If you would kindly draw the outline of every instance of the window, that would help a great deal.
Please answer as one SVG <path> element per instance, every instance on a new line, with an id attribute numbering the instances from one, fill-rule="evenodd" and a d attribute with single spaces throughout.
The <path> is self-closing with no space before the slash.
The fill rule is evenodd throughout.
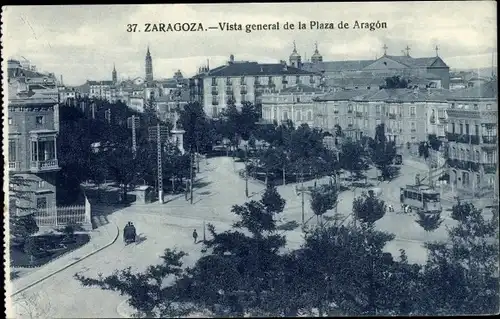
<path id="1" fill-rule="evenodd" d="M 466 172 L 462 172 L 462 185 L 465 186 L 469 186 L 469 174 Z"/>
<path id="2" fill-rule="evenodd" d="M 335 117 L 334 119 L 334 123 L 335 125 L 339 125 L 339 117 Z"/>
<path id="3" fill-rule="evenodd" d="M 231 85 L 232 83 L 231 82 L 231 78 L 229 77 L 226 78 L 226 83 L 227 85 Z"/>
<path id="4" fill-rule="evenodd" d="M 469 124 L 465 124 L 465 134 L 468 135 L 469 135 Z"/>
<path id="5" fill-rule="evenodd" d="M 411 108 L 410 106 L 410 114 L 411 116 L 415 116 L 416 114 L 416 107 L 412 106 Z"/>
<path id="6" fill-rule="evenodd" d="M 11 125 L 13 124 L 13 120 L 10 116 L 8 119 L 8 124 Z"/>
<path id="7" fill-rule="evenodd" d="M 45 187 L 45 181 L 44 180 L 40 180 L 39 182 L 38 180 L 38 188 L 42 188 Z"/>
<path id="8" fill-rule="evenodd" d="M 17 152 L 16 141 L 12 139 L 9 139 L 8 149 L 9 155 L 9 162 L 16 162 L 17 160 Z"/>
<path id="9" fill-rule="evenodd" d="M 491 110 L 491 104 L 487 104 L 486 106 L 486 110 Z"/>
<path id="10" fill-rule="evenodd" d="M 41 125 L 43 124 L 43 120 L 44 120 L 43 116 L 36 116 L 36 123 L 37 125 Z"/>
<path id="11" fill-rule="evenodd" d="M 376 105 L 376 113 L 379 114 L 380 114 L 380 105 Z"/>
<path id="12" fill-rule="evenodd" d="M 475 152 L 475 161 L 478 161 L 479 163 L 480 159 L 480 153 L 477 149 Z"/>
<path id="13" fill-rule="evenodd" d="M 366 119 L 364 119 L 364 127 L 367 128 L 368 126 L 368 120 Z"/>
<path id="14" fill-rule="evenodd" d="M 301 82 L 300 77 L 298 74 L 296 77 L 296 84 L 300 84 Z"/>
<path id="15" fill-rule="evenodd" d="M 314 79 L 313 75 L 310 75 L 310 80 L 309 78 L 310 83 L 314 83 Z"/>
<path id="16" fill-rule="evenodd" d="M 463 134 L 464 132 L 463 128 L 463 124 L 461 123 L 459 124 L 460 134 Z"/>
<path id="17" fill-rule="evenodd" d="M 381 120 L 380 119 L 376 119 L 376 125 L 380 125 L 381 124 Z"/>
<path id="18" fill-rule="evenodd" d="M 455 147 L 452 147 L 452 151 L 451 152 L 452 158 L 457 158 L 458 156 L 457 151 Z"/>
<path id="19" fill-rule="evenodd" d="M 349 104 L 348 107 L 348 112 L 352 112 L 353 111 L 353 107 L 352 104 Z"/>
<path id="20" fill-rule="evenodd" d="M 455 134 L 456 130 L 455 123 L 451 123 L 452 127 L 452 133 Z"/>
<path id="21" fill-rule="evenodd" d="M 353 125 L 353 118 L 351 117 L 349 117 L 348 120 L 349 125 Z"/>
<path id="22" fill-rule="evenodd" d="M 269 76 L 268 79 L 268 84 L 271 85 L 273 83 L 272 76 Z"/>
<path id="23" fill-rule="evenodd" d="M 474 104 L 473 106 L 474 110 L 478 110 L 478 104 Z"/>
<path id="24" fill-rule="evenodd" d="M 460 159 L 463 160 L 465 159 L 465 153 L 464 149 L 460 149 Z"/>
<path id="25" fill-rule="evenodd" d="M 300 97 L 297 97 L 296 100 L 297 103 L 300 103 Z"/>
<path id="26" fill-rule="evenodd" d="M 288 120 L 288 112 L 287 111 L 283 111 L 283 120 L 286 121 Z"/>
<path id="27" fill-rule="evenodd" d="M 487 152 L 489 153 L 485 153 L 485 159 L 487 164 L 495 164 L 495 159 L 492 152 Z"/>
<path id="28" fill-rule="evenodd" d="M 47 207 L 47 198 L 45 197 L 38 197 L 36 201 L 36 205 L 37 209 L 46 209 Z"/>
<path id="29" fill-rule="evenodd" d="M 296 114 L 296 121 L 302 121 L 301 111 L 297 111 Z"/>
<path id="30" fill-rule="evenodd" d="M 416 131 L 416 123 L 414 122 L 409 123 L 411 124 L 411 129 L 412 131 Z"/>
<path id="31" fill-rule="evenodd" d="M 214 76 L 212 79 L 212 85 L 215 86 L 217 84 L 216 79 Z"/>
<path id="32" fill-rule="evenodd" d="M 312 111 L 309 110 L 307 113 L 307 121 L 312 121 Z"/>
<path id="33" fill-rule="evenodd" d="M 451 103 L 451 108 L 455 108 L 455 103 Z"/>
<path id="34" fill-rule="evenodd" d="M 475 135 L 477 136 L 481 135 L 479 133 L 479 125 L 475 125 Z"/>
<path id="35" fill-rule="evenodd" d="M 245 77 L 244 76 L 240 78 L 240 83 L 241 85 L 245 84 Z"/>
<path id="36" fill-rule="evenodd" d="M 481 182 L 480 175 L 481 174 L 476 174 L 476 187 L 479 187 Z"/>
<path id="37" fill-rule="evenodd" d="M 246 95 L 245 94 L 241 94 L 241 102 L 245 102 L 246 100 Z"/>
<path id="38" fill-rule="evenodd" d="M 255 79 L 255 84 L 259 85 L 260 84 L 259 77 L 256 76 L 254 79 Z"/>
<path id="39" fill-rule="evenodd" d="M 466 158 L 469 162 L 471 160 L 471 156 L 470 151 L 468 148 L 466 151 L 466 155 L 468 156 Z"/>

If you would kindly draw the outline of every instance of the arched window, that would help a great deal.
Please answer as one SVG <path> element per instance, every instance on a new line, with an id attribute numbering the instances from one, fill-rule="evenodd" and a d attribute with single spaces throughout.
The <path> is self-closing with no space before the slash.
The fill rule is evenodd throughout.
<path id="1" fill-rule="evenodd" d="M 480 153 L 477 149 L 475 152 L 475 161 L 478 161 L 479 163 L 480 159 Z"/>

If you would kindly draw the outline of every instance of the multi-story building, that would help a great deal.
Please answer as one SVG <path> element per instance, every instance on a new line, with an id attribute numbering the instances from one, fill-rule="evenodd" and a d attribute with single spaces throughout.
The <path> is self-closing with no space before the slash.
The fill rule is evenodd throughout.
<path id="1" fill-rule="evenodd" d="M 177 91 L 172 91 L 167 95 L 161 96 L 155 101 L 159 118 L 163 121 L 168 121 L 172 123 L 176 118 L 176 113 L 178 108 L 182 109 L 186 105 L 189 103 L 189 91 L 185 90 L 179 90 Z"/>
<path id="2" fill-rule="evenodd" d="M 436 56 L 430 57 L 423 57 L 417 58 L 410 56 L 410 48 L 406 47 L 406 53 L 400 56 L 388 55 L 386 46 L 384 46 L 384 53 L 381 58 L 370 60 L 327 61 L 320 55 L 316 44 L 314 53 L 315 59 L 311 58 L 310 62 L 301 63 L 301 68 L 308 71 L 315 72 L 321 72 L 325 77 L 329 81 L 346 77 L 360 76 L 362 74 L 369 74 L 381 78 L 389 76 L 398 75 L 406 77 L 415 77 L 424 78 L 433 83 L 435 87 L 448 89 L 450 84 L 450 79 L 449 68 L 443 60 L 439 57 L 437 47 L 436 50 Z M 294 58 L 300 60 L 300 56 L 297 57 L 295 45 L 294 47 Z M 359 89 L 363 88 L 360 85 Z"/>
<path id="3" fill-rule="evenodd" d="M 9 198 L 12 200 L 11 207 L 25 207 L 34 209 L 42 209 L 56 205 L 56 174 L 59 169 L 57 154 L 57 137 L 59 129 L 59 120 L 58 109 L 59 93 L 55 80 L 47 75 L 22 69 L 20 66 L 8 67 L 8 132 L 9 138 L 7 155 L 9 164 L 9 174 L 23 177 L 29 182 L 25 185 L 13 185 L 22 191 L 26 191 L 30 194 L 30 198 Z"/>
<path id="4" fill-rule="evenodd" d="M 227 106 L 232 101 L 239 108 L 243 102 L 261 103 L 261 97 L 265 90 L 280 90 L 299 84 L 307 84 L 311 86 L 317 86 L 321 85 L 321 75 L 317 73 L 306 71 L 295 67 L 289 66 L 284 62 L 272 64 L 264 64 L 255 62 L 241 61 L 235 61 L 232 54 L 227 64 L 211 70 L 207 68 L 201 73 L 193 77 L 190 82 L 191 99 L 195 101 L 199 101 L 203 106 L 206 113 L 209 117 L 217 117 Z"/>
<path id="5" fill-rule="evenodd" d="M 268 122 L 278 122 L 291 120 L 297 128 L 302 124 L 307 124 L 312 127 L 314 123 L 314 111 L 313 98 L 314 98 L 325 93 L 325 87 L 314 87 L 302 84 L 298 84 L 298 85 L 285 88 L 281 90 L 264 92 L 262 96 L 262 118 Z"/>
<path id="6" fill-rule="evenodd" d="M 385 123 L 386 136 L 389 140 L 394 141 L 398 147 L 414 144 L 427 140 L 429 132 L 436 132 L 438 136 L 444 137 L 444 130 L 439 131 L 438 127 L 443 128 L 445 119 L 439 119 L 440 115 L 447 105 L 444 93 L 440 90 L 400 89 L 385 89 L 374 91 L 366 90 L 349 90 L 339 91 L 321 96 L 315 99 L 316 114 L 315 119 L 315 126 L 326 131 L 335 132 L 334 126 L 339 124 L 343 131 L 354 138 L 360 138 L 364 136 L 374 136 L 376 126 Z M 432 130 L 428 128 L 432 121 L 436 128 Z M 434 117 L 430 116 L 434 110 Z"/>
<path id="7" fill-rule="evenodd" d="M 490 197 L 494 194 L 498 194 L 498 169 L 497 154 L 498 133 L 497 128 L 498 122 L 497 79 L 484 84 L 456 91 L 448 99 L 449 107 L 447 111 L 448 119 L 447 129 L 448 151 L 448 167 L 451 187 L 459 194 L 472 195 L 482 197 Z"/>

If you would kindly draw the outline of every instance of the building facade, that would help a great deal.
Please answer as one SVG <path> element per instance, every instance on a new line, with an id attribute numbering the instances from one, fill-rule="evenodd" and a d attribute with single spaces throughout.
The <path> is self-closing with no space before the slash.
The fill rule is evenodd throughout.
<path id="1" fill-rule="evenodd" d="M 338 91 L 321 96 L 315 99 L 315 127 L 334 133 L 336 124 L 340 126 L 347 135 L 358 139 L 364 136 L 374 137 L 376 125 L 385 124 L 385 134 L 388 140 L 395 142 L 398 148 L 428 140 L 429 131 L 438 132 L 438 127 L 442 128 L 438 134 L 444 138 L 444 119 L 442 123 L 437 114 L 445 109 L 447 105 L 444 92 L 440 90 L 386 89 L 376 91 L 366 90 L 348 90 Z M 432 117 L 435 128 L 429 129 Z M 434 110 L 434 118 L 430 115 Z"/>
<path id="2" fill-rule="evenodd" d="M 448 168 L 452 189 L 460 194 L 486 198 L 498 193 L 498 164 L 497 160 L 498 126 L 497 81 L 495 80 L 484 84 L 456 91 L 448 99 L 449 106 L 447 111 L 448 119 L 446 134 L 448 142 Z"/>
<path id="3" fill-rule="evenodd" d="M 17 67 L 8 69 L 8 133 L 9 137 L 7 154 L 9 171 L 10 175 L 23 177 L 27 181 L 27 185 L 10 185 L 22 191 L 28 192 L 30 198 L 9 198 L 12 207 L 23 207 L 33 209 L 27 212 L 26 210 L 14 212 L 18 214 L 33 213 L 38 209 L 43 209 L 56 205 L 56 174 L 59 169 L 57 155 L 57 137 L 59 130 L 59 115 L 58 108 L 59 94 L 56 82 L 42 73 L 30 72 Z"/>
<path id="4" fill-rule="evenodd" d="M 206 114 L 210 117 L 218 117 L 226 108 L 230 103 L 234 103 L 237 107 L 241 106 L 243 102 L 249 102 L 257 104 L 261 103 L 262 94 L 267 91 L 278 91 L 294 85 L 303 84 L 307 84 L 311 86 L 321 86 L 321 76 L 316 73 L 306 71 L 295 67 L 289 66 L 284 62 L 272 64 L 263 64 L 255 62 L 241 61 L 235 61 L 232 54 L 227 64 L 211 70 L 207 68 L 203 70 L 204 72 L 193 77 L 190 82 L 191 99 L 200 102 L 203 106 Z"/>
<path id="5" fill-rule="evenodd" d="M 295 86 L 288 87 L 278 91 L 268 91 L 263 93 L 261 102 L 262 104 L 262 118 L 268 122 L 284 122 L 291 120 L 297 128 L 302 124 L 308 124 L 311 128 L 314 124 L 314 106 L 313 99 L 316 97 L 325 93 L 325 88 L 311 86 L 302 84 L 299 84 Z"/>

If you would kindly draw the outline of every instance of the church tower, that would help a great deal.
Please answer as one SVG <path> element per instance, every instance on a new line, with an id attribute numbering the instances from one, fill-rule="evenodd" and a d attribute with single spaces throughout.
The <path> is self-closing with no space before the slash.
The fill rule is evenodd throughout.
<path id="1" fill-rule="evenodd" d="M 117 84 L 117 72 L 114 64 L 112 74 L 112 82 L 115 84 Z"/>
<path id="2" fill-rule="evenodd" d="M 302 64 L 301 58 L 300 54 L 297 53 L 295 41 L 293 43 L 293 51 L 289 58 L 289 61 L 291 66 L 296 68 L 300 68 Z"/>
<path id="3" fill-rule="evenodd" d="M 313 63 L 322 62 L 323 60 L 323 59 L 320 53 L 319 54 L 318 45 L 316 41 L 315 45 L 315 49 L 314 53 L 311 58 L 311 62 Z"/>
<path id="4" fill-rule="evenodd" d="M 153 80 L 153 71 L 152 60 L 149 48 L 149 46 L 148 45 L 145 61 L 145 81 L 148 82 L 152 82 Z"/>

